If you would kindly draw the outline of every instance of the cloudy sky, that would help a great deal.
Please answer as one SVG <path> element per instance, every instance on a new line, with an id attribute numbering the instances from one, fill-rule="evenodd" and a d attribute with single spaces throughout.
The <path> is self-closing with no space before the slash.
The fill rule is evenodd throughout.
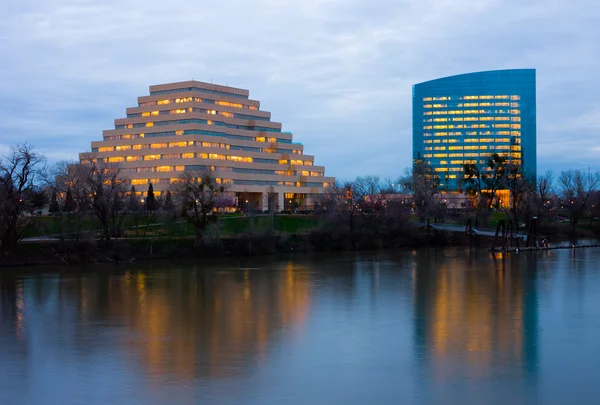
<path id="1" fill-rule="evenodd" d="M 538 170 L 570 168 L 600 170 L 600 2 L 592 0 L 296 0 L 180 0 L 174 3 L 162 0 L 0 0 L 0 150 L 26 140 L 53 160 L 72 158 L 89 149 L 91 141 L 101 139 L 102 130 L 113 128 L 113 119 L 124 116 L 126 107 L 136 106 L 137 96 L 148 94 L 148 85 L 193 79 L 246 88 L 272 116 L 305 145 L 305 152 L 316 156 L 316 163 L 327 166 L 327 174 L 346 179 L 365 174 L 396 177 L 411 163 L 411 84 L 444 76 L 473 71 L 510 68 L 537 68 L 538 92 Z"/>

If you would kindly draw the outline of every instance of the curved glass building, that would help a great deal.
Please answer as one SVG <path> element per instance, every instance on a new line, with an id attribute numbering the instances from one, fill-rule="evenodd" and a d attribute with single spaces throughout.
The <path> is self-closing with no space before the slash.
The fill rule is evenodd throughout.
<path id="1" fill-rule="evenodd" d="M 448 191 L 462 191 L 463 165 L 467 163 L 484 164 L 493 153 L 497 153 L 512 163 L 522 165 L 525 175 L 529 177 L 536 175 L 536 73 L 534 69 L 513 69 L 488 71 L 464 74 L 437 79 L 413 85 L 413 158 L 425 160 L 440 177 L 440 189 Z"/>

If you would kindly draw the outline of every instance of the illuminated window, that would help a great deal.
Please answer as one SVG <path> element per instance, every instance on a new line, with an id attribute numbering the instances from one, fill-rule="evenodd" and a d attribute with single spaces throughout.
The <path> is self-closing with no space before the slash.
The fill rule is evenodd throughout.
<path id="1" fill-rule="evenodd" d="M 142 117 L 148 117 L 150 116 L 150 112 L 143 112 L 142 115 Z"/>
<path id="2" fill-rule="evenodd" d="M 146 122 L 146 127 L 153 127 L 154 125 L 154 123 L 152 122 L 148 122 L 147 124 Z"/>
<path id="3" fill-rule="evenodd" d="M 426 158 L 432 158 L 432 154 L 424 154 L 423 157 Z"/>
<path id="4" fill-rule="evenodd" d="M 183 141 L 179 142 L 172 142 L 167 145 L 170 147 L 184 147 L 188 146 L 187 142 Z"/>
<path id="5" fill-rule="evenodd" d="M 224 160 L 226 160 L 226 156 L 225 155 L 215 154 L 209 154 L 209 159 Z"/>
<path id="6" fill-rule="evenodd" d="M 99 149 L 98 147 L 98 152 L 110 152 L 114 151 L 114 147 L 100 147 Z"/>
<path id="7" fill-rule="evenodd" d="M 139 161 L 143 159 L 142 158 L 141 156 L 127 156 L 126 159 L 127 162 L 135 161 Z"/>
<path id="8" fill-rule="evenodd" d="M 162 155 L 145 155 L 144 158 L 144 160 L 160 160 L 161 156 Z"/>
<path id="9" fill-rule="evenodd" d="M 163 105 L 170 104 L 171 101 L 169 100 L 160 100 L 156 103 L 159 105 Z"/>
<path id="10" fill-rule="evenodd" d="M 194 153 L 183 153 L 181 156 L 182 159 L 188 159 L 196 157 Z"/>
<path id="11" fill-rule="evenodd" d="M 184 131 L 183 130 L 179 130 L 177 131 L 176 132 L 176 136 L 180 136 L 184 134 Z"/>
<path id="12" fill-rule="evenodd" d="M 242 104 L 234 103 L 223 101 L 215 101 L 215 104 L 223 106 L 225 106 L 237 108 L 243 108 L 243 106 Z"/>
<path id="13" fill-rule="evenodd" d="M 112 163 L 117 163 L 122 162 L 124 161 L 124 157 L 111 157 L 107 160 Z"/>
<path id="14" fill-rule="evenodd" d="M 156 172 L 170 172 L 171 170 L 171 166 L 157 166 L 156 168 Z"/>
<path id="15" fill-rule="evenodd" d="M 233 113 L 227 112 L 220 112 L 219 114 L 226 117 L 231 118 L 233 118 Z"/>
<path id="16" fill-rule="evenodd" d="M 449 156 L 446 154 L 434 154 L 433 157 L 438 158 L 446 158 Z"/>
<path id="17" fill-rule="evenodd" d="M 132 185 L 143 185 L 148 184 L 148 179 L 132 179 L 131 182 Z"/>
<path id="18" fill-rule="evenodd" d="M 119 146 L 116 146 L 116 151 L 122 151 L 131 150 L 131 145 L 123 145 Z"/>
<path id="19" fill-rule="evenodd" d="M 256 137 L 255 140 L 257 142 L 266 142 L 266 138 L 264 137 Z"/>
<path id="20" fill-rule="evenodd" d="M 448 172 L 448 168 L 435 168 L 434 171 L 437 172 Z"/>
<path id="21" fill-rule="evenodd" d="M 291 160 L 290 163 L 292 165 L 304 165 L 305 161 L 304 163 L 302 160 Z"/>
<path id="22" fill-rule="evenodd" d="M 150 144 L 150 148 L 165 148 L 167 147 L 167 143 L 152 143 L 154 144 Z"/>

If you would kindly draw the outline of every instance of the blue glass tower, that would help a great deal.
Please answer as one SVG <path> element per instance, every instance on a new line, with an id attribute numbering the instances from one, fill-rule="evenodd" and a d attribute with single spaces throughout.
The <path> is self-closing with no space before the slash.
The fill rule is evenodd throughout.
<path id="1" fill-rule="evenodd" d="M 413 86 L 413 158 L 425 160 L 439 176 L 441 189 L 449 191 L 462 191 L 463 165 L 468 163 L 485 164 L 492 154 L 496 153 L 514 164 L 522 165 L 525 176 L 536 177 L 536 69 L 511 69 L 470 73 L 447 77 L 420 83 Z"/>

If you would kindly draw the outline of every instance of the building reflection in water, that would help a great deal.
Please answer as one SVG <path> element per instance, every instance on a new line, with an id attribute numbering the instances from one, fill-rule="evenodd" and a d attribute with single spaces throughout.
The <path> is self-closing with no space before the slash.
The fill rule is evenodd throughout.
<path id="1" fill-rule="evenodd" d="M 440 382 L 454 380 L 487 380 L 501 376 L 518 378 L 535 376 L 537 364 L 537 318 L 536 263 L 527 262 L 516 256 L 509 260 L 497 257 L 484 260 L 473 254 L 470 259 L 465 260 L 464 255 L 455 258 L 432 255 L 415 255 L 413 278 L 414 309 L 415 313 L 415 347 L 419 366 L 425 365 L 425 376 Z"/>
<path id="2" fill-rule="evenodd" d="M 42 342 L 40 333 L 46 328 L 52 328 L 61 337 L 43 342 L 44 346 L 55 345 L 56 351 L 76 350 L 81 356 L 92 356 L 104 353 L 117 353 L 128 368 L 135 368 L 157 381 L 172 378 L 183 380 L 230 377 L 245 373 L 261 362 L 283 334 L 288 338 L 301 331 L 309 306 L 309 273 L 288 263 L 284 268 L 269 271 L 256 269 L 211 271 L 195 270 L 144 271 L 132 270 L 125 274 L 92 274 L 74 278 L 7 281 L 2 282 L 2 338 L 10 340 L 10 346 L 16 346 L 29 335 L 36 335 L 36 342 Z M 30 313 L 44 312 L 38 321 L 23 325 L 23 305 L 38 306 Z M 41 285 L 47 296 L 35 295 L 36 283 Z"/>

